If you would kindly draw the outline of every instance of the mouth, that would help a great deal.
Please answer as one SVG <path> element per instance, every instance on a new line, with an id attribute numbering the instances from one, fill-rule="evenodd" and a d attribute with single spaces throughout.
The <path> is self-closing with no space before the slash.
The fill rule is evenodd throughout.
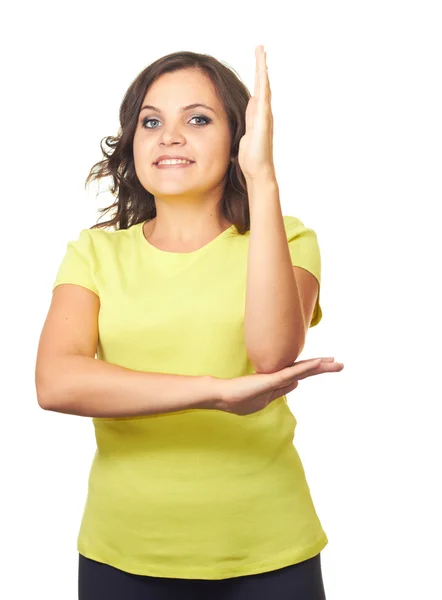
<path id="1" fill-rule="evenodd" d="M 160 169 L 182 168 L 186 168 L 191 166 L 196 163 L 192 162 L 191 163 L 187 163 L 169 164 L 162 164 L 154 163 L 154 166 Z"/>

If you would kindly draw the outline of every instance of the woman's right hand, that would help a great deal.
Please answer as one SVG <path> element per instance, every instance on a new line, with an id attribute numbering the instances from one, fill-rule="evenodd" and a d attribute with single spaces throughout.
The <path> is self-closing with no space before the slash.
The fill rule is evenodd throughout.
<path id="1" fill-rule="evenodd" d="M 271 373 L 259 373 L 228 379 L 218 379 L 220 393 L 212 408 L 240 415 L 248 415 L 259 411 L 266 407 L 269 403 L 295 389 L 298 385 L 298 380 L 328 372 L 340 372 L 344 367 L 343 363 L 334 362 L 334 357 L 325 357 L 314 359 L 309 359 L 296 362 L 281 370 Z"/>

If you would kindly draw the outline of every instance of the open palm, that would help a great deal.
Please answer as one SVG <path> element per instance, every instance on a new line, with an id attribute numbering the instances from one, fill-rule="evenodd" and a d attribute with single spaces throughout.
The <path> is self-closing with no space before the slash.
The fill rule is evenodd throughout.
<path id="1" fill-rule="evenodd" d="M 251 414 L 262 409 L 272 401 L 288 393 L 297 387 L 299 380 L 312 376 L 328 372 L 340 372 L 344 367 L 343 363 L 334 362 L 334 357 L 324 357 L 315 359 L 309 359 L 296 362 L 281 370 L 273 373 L 259 373 L 228 379 L 220 379 L 220 399 L 215 407 L 216 409 L 241 415 Z"/>

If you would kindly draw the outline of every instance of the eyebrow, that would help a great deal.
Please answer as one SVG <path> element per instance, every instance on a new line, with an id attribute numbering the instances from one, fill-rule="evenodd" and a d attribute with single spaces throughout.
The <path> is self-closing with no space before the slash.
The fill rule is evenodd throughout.
<path id="1" fill-rule="evenodd" d="M 208 105 L 200 103 L 195 103 L 181 108 L 180 110 L 181 112 L 198 107 L 202 107 L 211 111 L 216 115 L 216 111 Z M 145 109 L 147 109 L 152 110 L 161 114 L 162 114 L 162 111 L 158 108 L 155 107 L 151 105 L 145 105 L 141 108 L 140 113 Z"/>

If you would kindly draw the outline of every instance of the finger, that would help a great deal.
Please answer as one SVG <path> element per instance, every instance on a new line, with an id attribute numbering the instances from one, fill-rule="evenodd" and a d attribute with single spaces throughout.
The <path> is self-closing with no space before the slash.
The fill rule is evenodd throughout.
<path id="1" fill-rule="evenodd" d="M 264 78 L 266 75 L 266 71 L 265 58 L 264 47 L 261 45 L 256 48 L 255 52 L 256 56 L 255 89 L 255 95 L 257 102 L 261 102 L 263 100 L 264 96 L 263 92 L 265 88 Z"/>
<path id="2" fill-rule="evenodd" d="M 300 371 L 301 372 L 307 369 L 315 368 L 323 362 L 333 362 L 335 357 L 318 357 L 316 358 L 306 359 L 296 362 L 281 370 L 284 371 L 288 370 L 288 374 L 290 375 L 295 367 L 302 367 Z"/>
<path id="3" fill-rule="evenodd" d="M 264 47 L 260 45 L 259 60 L 259 69 L 258 92 L 258 101 L 262 111 L 263 106 L 267 100 L 267 84 L 266 80 L 267 76 Z"/>
<path id="4" fill-rule="evenodd" d="M 254 97 L 257 98 L 258 96 L 258 90 L 260 73 L 259 68 L 259 57 L 260 59 L 259 52 L 259 46 L 255 48 L 255 80 L 254 93 Z"/>
<path id="5" fill-rule="evenodd" d="M 299 362 L 283 370 L 284 371 L 283 376 L 286 378 L 294 377 L 298 378 L 302 378 L 304 376 L 310 376 L 310 374 L 317 374 L 319 369 L 326 369 L 332 366 L 340 364 L 334 362 L 334 358 L 330 357 L 323 359 L 324 358 L 310 359 L 305 361 Z"/>
<path id="6" fill-rule="evenodd" d="M 265 99 L 266 103 L 270 104 L 271 100 L 271 91 L 269 78 L 268 73 L 267 57 L 267 53 L 263 52 L 264 57 L 263 60 L 263 86 Z"/>
<path id="7" fill-rule="evenodd" d="M 308 359 L 296 362 L 293 364 L 279 371 L 275 372 L 276 381 L 280 381 L 285 384 L 288 381 L 294 378 L 300 379 L 304 376 L 306 377 L 314 374 L 318 374 L 318 369 L 320 369 L 322 365 L 329 365 L 334 363 L 334 357 L 322 357 L 314 359 Z"/>
<path id="8" fill-rule="evenodd" d="M 336 362 L 332 363 L 322 363 L 317 367 L 295 377 L 299 380 L 305 379 L 305 378 L 314 376 L 326 373 L 336 372 L 340 372 L 345 366 L 341 363 Z"/>
<path id="9" fill-rule="evenodd" d="M 301 363 L 303 364 L 297 363 L 293 365 L 285 368 L 280 371 L 275 372 L 273 375 L 276 388 L 279 382 L 279 385 L 286 385 L 290 381 L 294 379 L 301 379 L 304 375 L 307 376 L 311 373 L 316 373 L 321 364 L 321 358 L 318 359 L 310 359 Z"/>
<path id="10" fill-rule="evenodd" d="M 303 364 L 309 362 L 321 360 L 323 362 L 332 362 L 334 361 L 334 357 L 318 357 L 316 358 L 306 359 L 299 361 L 293 364 Z"/>

